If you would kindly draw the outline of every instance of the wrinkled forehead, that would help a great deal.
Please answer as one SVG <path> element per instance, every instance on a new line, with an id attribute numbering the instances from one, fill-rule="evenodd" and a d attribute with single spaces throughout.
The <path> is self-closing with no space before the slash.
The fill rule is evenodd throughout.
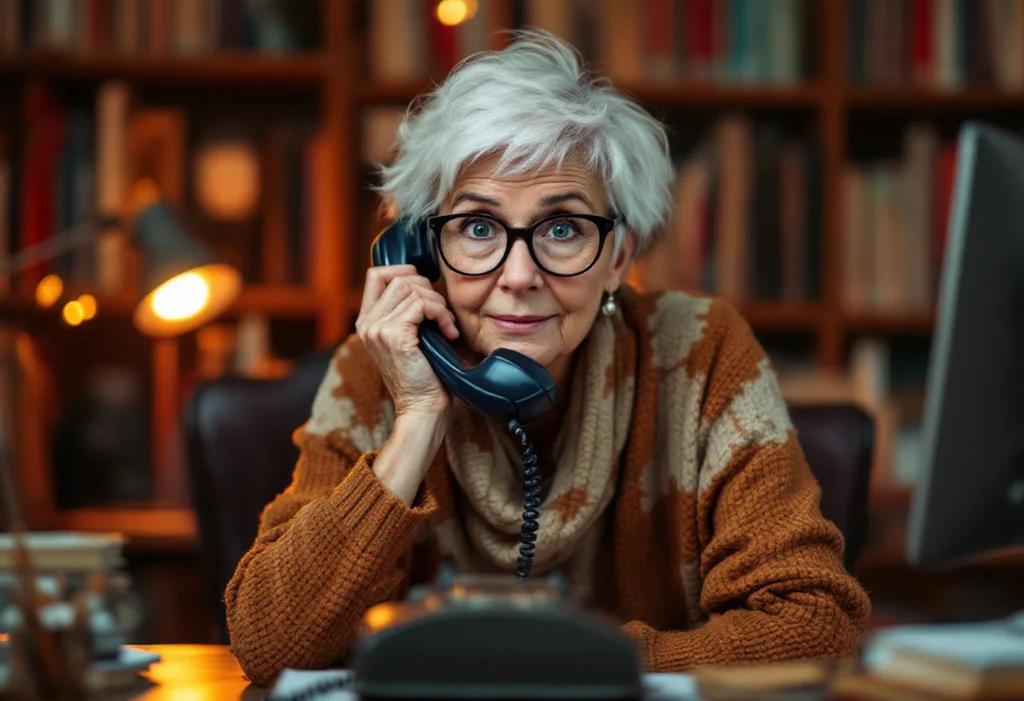
<path id="1" fill-rule="evenodd" d="M 583 197 L 577 198 L 598 213 L 608 209 L 608 200 L 603 182 L 578 156 L 571 154 L 560 163 L 549 163 L 528 167 L 517 165 L 502 167 L 499 154 L 492 154 L 464 164 L 459 170 L 451 189 L 444 198 L 444 204 L 449 207 L 469 196 L 478 201 L 483 197 L 492 201 L 492 206 L 510 207 L 525 206 L 537 206 L 568 193 L 577 193 Z"/>

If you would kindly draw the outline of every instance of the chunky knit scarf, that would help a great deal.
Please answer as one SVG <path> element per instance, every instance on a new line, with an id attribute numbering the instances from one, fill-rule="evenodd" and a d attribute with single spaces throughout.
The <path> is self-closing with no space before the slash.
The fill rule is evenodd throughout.
<path id="1" fill-rule="evenodd" d="M 628 332 L 619 313 L 611 317 L 599 316 L 581 348 L 572 379 L 568 413 L 560 430 L 554 453 L 556 468 L 543 496 L 534 567 L 536 574 L 564 565 L 571 580 L 587 579 L 584 572 L 590 570 L 605 511 L 614 494 L 620 459 L 632 421 L 635 385 L 636 352 L 634 335 Z M 452 520 L 441 527 L 441 547 L 461 570 L 514 571 L 519 550 L 523 505 L 521 445 L 504 426 L 484 419 L 460 402 L 453 402 L 448 414 L 446 457 L 460 489 L 458 497 L 465 520 L 461 529 Z M 575 581 L 576 586 L 585 586 L 585 581 Z"/>

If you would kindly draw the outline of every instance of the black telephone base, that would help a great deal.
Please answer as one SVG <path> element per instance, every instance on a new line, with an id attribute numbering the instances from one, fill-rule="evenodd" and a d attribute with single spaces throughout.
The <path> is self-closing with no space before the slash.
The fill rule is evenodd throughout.
<path id="1" fill-rule="evenodd" d="M 543 579 L 519 583 L 507 576 L 454 577 L 443 586 L 414 588 L 405 602 L 380 604 L 366 613 L 354 660 L 356 693 L 367 699 L 501 699 L 506 701 L 548 699 L 642 699 L 642 666 L 636 645 L 613 623 L 578 610 L 566 601 L 564 588 Z"/>

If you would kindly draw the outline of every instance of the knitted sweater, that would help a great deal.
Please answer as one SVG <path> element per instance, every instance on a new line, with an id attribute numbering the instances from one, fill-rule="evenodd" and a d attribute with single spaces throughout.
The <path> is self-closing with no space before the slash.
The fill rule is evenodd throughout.
<path id="1" fill-rule="evenodd" d="M 844 569 L 842 535 L 819 511 L 819 488 L 806 463 L 769 362 L 745 321 L 722 299 L 679 292 L 638 293 L 626 287 L 614 318 L 600 317 L 579 352 L 554 476 L 545 487 L 534 573 L 562 569 L 581 603 L 614 616 L 639 646 L 648 671 L 678 671 L 705 664 L 852 655 L 870 610 L 866 593 Z M 293 434 L 301 453 L 290 486 L 263 510 L 255 543 L 239 563 L 225 595 L 232 648 L 247 676 L 257 684 L 268 685 L 284 667 L 313 668 L 343 663 L 364 612 L 375 603 L 402 598 L 410 586 L 433 579 L 443 559 L 453 559 L 461 570 L 514 571 L 522 495 L 515 472 L 518 453 L 504 431 L 453 401 L 446 436 L 411 508 L 377 481 L 372 464 L 394 425 L 394 409 L 371 358 L 354 335 L 339 347 L 318 392 L 309 420 Z"/>

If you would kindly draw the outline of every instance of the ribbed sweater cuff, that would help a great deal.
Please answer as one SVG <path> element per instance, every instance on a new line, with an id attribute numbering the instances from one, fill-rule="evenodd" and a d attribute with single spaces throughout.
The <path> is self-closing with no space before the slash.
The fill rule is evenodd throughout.
<path id="1" fill-rule="evenodd" d="M 632 639 L 635 643 L 641 659 L 646 670 L 652 671 L 661 669 L 655 656 L 656 650 L 654 644 L 655 630 L 641 621 L 631 621 L 622 626 L 622 632 Z"/>
<path id="2" fill-rule="evenodd" d="M 377 452 L 365 453 L 352 468 L 330 496 L 329 502 L 340 517 L 338 528 L 345 533 L 366 539 L 368 549 L 391 550 L 404 548 L 411 540 L 418 528 L 422 526 L 437 509 L 437 502 L 427 489 L 422 489 L 412 507 L 408 506 L 381 483 L 372 469 Z M 322 455 L 311 456 L 311 462 L 330 458 Z M 311 470 L 318 470 L 322 466 L 310 465 Z"/>

